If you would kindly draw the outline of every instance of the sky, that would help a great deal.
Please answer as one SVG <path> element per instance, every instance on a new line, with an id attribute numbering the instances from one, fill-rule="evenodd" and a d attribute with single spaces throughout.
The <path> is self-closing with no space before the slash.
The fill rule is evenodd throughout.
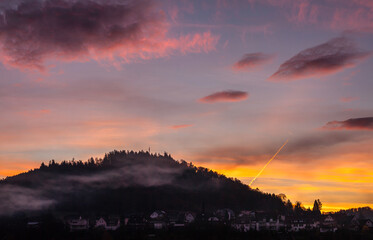
<path id="1" fill-rule="evenodd" d="M 290 141 L 251 186 L 265 192 L 284 193 L 292 202 L 300 201 L 306 206 L 312 206 L 314 199 L 322 200 L 324 211 L 373 205 L 373 88 L 372 73 L 373 57 L 373 1 L 367 0 L 178 0 L 151 1 L 147 0 L 1 0 L 0 8 L 0 177 L 11 176 L 39 166 L 42 162 L 101 157 L 111 150 L 149 150 L 161 153 L 168 152 L 177 160 L 183 159 L 196 165 L 207 167 L 248 184 L 285 141 Z"/>

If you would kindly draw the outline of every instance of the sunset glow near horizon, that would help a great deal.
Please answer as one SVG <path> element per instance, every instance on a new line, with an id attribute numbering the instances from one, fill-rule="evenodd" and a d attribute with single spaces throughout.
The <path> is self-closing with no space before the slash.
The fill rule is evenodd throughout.
<path id="1" fill-rule="evenodd" d="M 90 157 L 103 157 L 104 153 L 114 150 L 146 150 L 150 147 L 152 152 L 168 152 L 177 160 L 183 159 L 196 165 L 206 167 L 248 184 L 288 138 L 288 143 L 251 186 L 265 192 L 278 194 L 283 193 L 293 202 L 298 201 L 310 208 L 315 199 L 321 199 L 324 211 L 366 206 L 373 207 L 373 68 L 373 1 L 363 0 L 318 1 L 314 0 L 214 0 L 210 1 L 186 0 L 173 1 L 77 0 L 5 0 L 0 3 L 0 177 L 11 176 L 40 166 L 41 162 L 69 160 L 73 158 L 85 161 Z"/>

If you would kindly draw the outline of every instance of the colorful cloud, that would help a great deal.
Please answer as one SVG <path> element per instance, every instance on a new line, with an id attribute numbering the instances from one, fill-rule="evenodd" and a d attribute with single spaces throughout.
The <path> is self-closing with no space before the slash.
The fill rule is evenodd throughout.
<path id="1" fill-rule="evenodd" d="M 329 1 L 307 0 L 249 0 L 249 2 L 253 7 L 257 4 L 263 4 L 280 9 L 285 19 L 293 24 L 300 25 L 309 24 L 324 28 L 340 31 L 352 30 L 356 32 L 373 32 L 373 5 L 371 1 L 363 0 L 349 0 Z"/>
<path id="2" fill-rule="evenodd" d="M 339 99 L 341 100 L 339 101 L 344 102 L 351 102 L 359 99 L 356 97 L 343 97 Z"/>
<path id="3" fill-rule="evenodd" d="M 176 130 L 179 129 L 191 127 L 194 125 L 192 124 L 182 124 L 180 125 L 175 125 L 171 126 L 171 128 Z"/>
<path id="4" fill-rule="evenodd" d="M 367 117 L 363 118 L 353 118 L 343 121 L 332 121 L 327 123 L 323 128 L 323 129 L 332 130 L 373 130 L 373 117 Z"/>
<path id="5" fill-rule="evenodd" d="M 29 111 L 31 110 L 20 112 L 20 114 L 24 117 L 40 117 L 50 114 L 51 111 L 48 109 L 43 109 L 41 110 L 37 110 Z"/>
<path id="6" fill-rule="evenodd" d="M 371 53 L 362 51 L 358 49 L 353 41 L 343 37 L 342 37 L 332 39 L 325 43 L 302 51 L 282 64 L 277 71 L 269 79 L 270 81 L 283 82 L 292 81 L 305 78 L 321 76 L 335 73 L 349 67 L 353 67 L 359 61 L 369 56 Z"/>
<path id="7" fill-rule="evenodd" d="M 249 97 L 249 94 L 246 92 L 240 91 L 229 90 L 225 91 L 217 92 L 207 96 L 200 99 L 199 98 L 199 102 L 206 103 L 226 102 L 237 102 L 245 100 Z"/>
<path id="8" fill-rule="evenodd" d="M 250 70 L 254 68 L 269 62 L 270 61 L 274 58 L 274 55 L 266 54 L 259 52 L 255 52 L 257 53 L 250 53 L 243 55 L 243 57 L 237 62 L 233 65 L 233 69 L 238 70 Z"/>
<path id="9" fill-rule="evenodd" d="M 68 61 L 78 60 L 87 61 L 91 59 L 102 60 L 122 61 L 127 62 L 134 58 L 141 58 L 145 59 L 169 55 L 171 51 L 194 52 L 209 51 L 215 48 L 218 38 L 209 33 L 181 36 L 177 38 L 166 38 L 168 24 L 165 20 L 164 13 L 155 7 L 152 1 L 148 0 L 135 1 L 131 0 L 125 1 L 103 0 L 89 1 L 77 0 L 19 1 L 15 2 L 8 0 L 0 5 L 0 60 L 4 63 L 13 67 L 44 70 L 46 60 L 53 59 Z"/>

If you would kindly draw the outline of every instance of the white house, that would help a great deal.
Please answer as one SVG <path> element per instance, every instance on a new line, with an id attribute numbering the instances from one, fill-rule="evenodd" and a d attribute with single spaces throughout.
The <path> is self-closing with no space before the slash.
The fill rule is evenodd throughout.
<path id="1" fill-rule="evenodd" d="M 120 227 L 120 219 L 116 217 L 110 217 L 105 219 L 105 218 L 102 217 L 97 220 L 96 219 L 95 228 L 102 228 L 102 229 L 115 231 L 116 230 Z"/>
<path id="2" fill-rule="evenodd" d="M 167 220 L 166 222 L 167 215 L 165 211 L 161 211 L 157 210 L 159 211 L 154 211 L 150 216 L 150 221 L 149 221 L 151 225 L 152 225 L 154 229 L 158 230 L 167 228 Z"/>
<path id="3" fill-rule="evenodd" d="M 164 211 L 156 210 L 158 211 L 154 211 L 150 216 L 151 219 L 160 219 L 165 217 L 166 216 L 166 212 Z"/>
<path id="4" fill-rule="evenodd" d="M 192 223 L 195 219 L 195 215 L 194 217 L 193 213 L 189 212 L 186 212 L 185 215 L 185 222 L 188 223 Z"/>
<path id="5" fill-rule="evenodd" d="M 105 219 L 101 217 L 100 219 L 99 217 L 98 221 L 97 219 L 94 227 L 97 228 L 101 228 L 105 229 L 107 225 L 106 221 Z"/>
<path id="6" fill-rule="evenodd" d="M 235 229 L 242 232 L 246 232 L 250 231 L 251 227 L 251 223 L 239 222 L 237 222 L 231 225 L 234 229 Z"/>
<path id="7" fill-rule="evenodd" d="M 36 229 L 40 227 L 41 223 L 38 221 L 31 221 L 27 222 L 27 228 L 32 229 Z"/>
<path id="8" fill-rule="evenodd" d="M 298 232 L 304 230 L 306 230 L 307 226 L 306 222 L 300 219 L 298 219 L 291 221 L 290 226 L 290 227 L 289 231 L 294 232 Z"/>
<path id="9" fill-rule="evenodd" d="M 70 231 L 76 231 L 85 230 L 89 229 L 89 221 L 87 219 L 83 218 L 80 216 L 81 217 L 74 219 L 70 219 L 68 222 L 68 226 L 69 224 Z"/>
<path id="10" fill-rule="evenodd" d="M 116 217 L 111 217 L 113 218 L 109 218 L 106 222 L 106 228 L 104 229 L 114 231 L 118 229 L 120 226 L 120 219 Z"/>
<path id="11" fill-rule="evenodd" d="M 179 227 L 177 228 L 184 227 L 189 224 L 195 221 L 195 215 L 191 212 L 180 212 L 174 220 L 172 223 L 170 220 L 170 225 L 172 225 L 174 227 Z"/>
<path id="12" fill-rule="evenodd" d="M 335 219 L 329 214 L 324 220 L 321 225 L 320 228 L 320 232 L 334 232 L 338 230 L 337 225 Z"/>

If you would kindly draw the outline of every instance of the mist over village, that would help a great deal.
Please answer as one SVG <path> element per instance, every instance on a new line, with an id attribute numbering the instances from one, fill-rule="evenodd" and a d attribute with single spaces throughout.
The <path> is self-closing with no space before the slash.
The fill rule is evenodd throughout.
<path id="1" fill-rule="evenodd" d="M 134 0 L 0 0 L 0 240 L 4 239 L 204 239 L 373 239 L 373 109 L 372 80 L 373 4 L 371 0 Z"/>

